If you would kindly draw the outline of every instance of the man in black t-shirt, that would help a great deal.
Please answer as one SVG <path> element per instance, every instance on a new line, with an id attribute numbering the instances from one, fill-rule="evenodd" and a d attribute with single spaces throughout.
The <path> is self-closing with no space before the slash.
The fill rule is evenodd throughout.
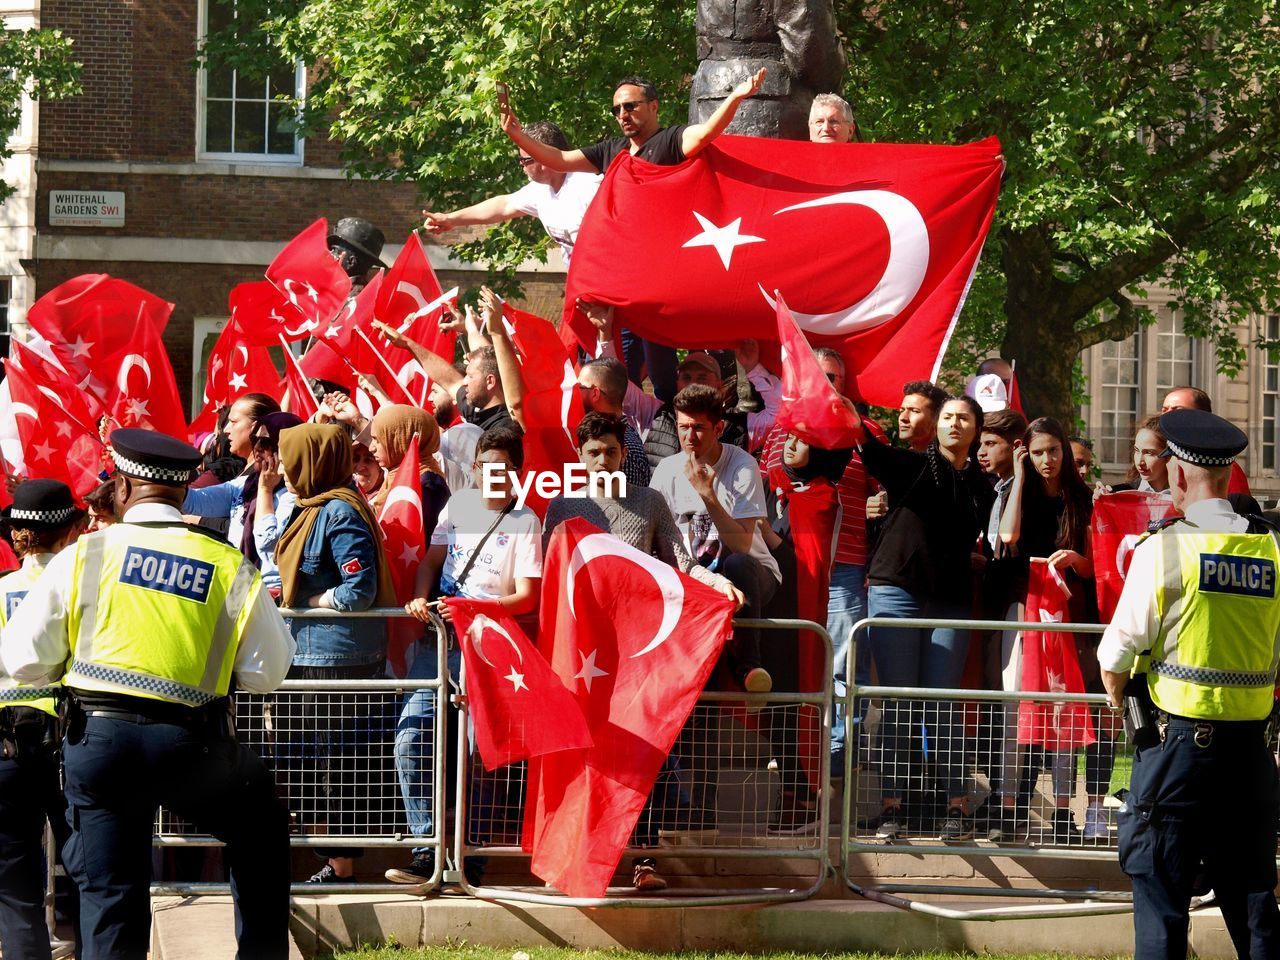
<path id="1" fill-rule="evenodd" d="M 623 136 L 604 140 L 585 148 L 564 150 L 534 140 L 525 133 L 510 105 L 500 107 L 502 130 L 527 154 L 547 168 L 562 171 L 604 172 L 615 157 L 624 150 L 657 165 L 675 165 L 693 156 L 722 133 L 733 119 L 741 103 L 759 91 L 766 71 L 762 69 L 739 84 L 705 123 L 661 128 L 658 116 L 659 106 L 657 90 L 651 82 L 638 77 L 628 77 L 619 82 L 614 92 L 611 111 L 617 120 Z"/>

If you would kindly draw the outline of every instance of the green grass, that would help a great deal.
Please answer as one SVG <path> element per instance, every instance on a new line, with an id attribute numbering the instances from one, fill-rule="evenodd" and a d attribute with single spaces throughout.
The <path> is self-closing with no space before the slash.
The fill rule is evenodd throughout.
<path id="1" fill-rule="evenodd" d="M 687 952 L 656 954 L 630 950 L 581 950 L 535 946 L 522 948 L 500 948 L 469 946 L 463 943 L 427 949 L 406 949 L 394 945 L 378 948 L 367 948 L 335 955 L 338 960 L 512 960 L 513 955 L 521 949 L 532 960 L 762 960 L 816 960 L 820 955 L 823 960 L 961 960 L 978 956 L 972 953 L 885 954 L 875 953 L 805 954 L 789 952 L 758 954 L 723 952 Z M 1064 955 L 1057 954 L 1008 955 L 1001 960 L 1063 960 Z"/>

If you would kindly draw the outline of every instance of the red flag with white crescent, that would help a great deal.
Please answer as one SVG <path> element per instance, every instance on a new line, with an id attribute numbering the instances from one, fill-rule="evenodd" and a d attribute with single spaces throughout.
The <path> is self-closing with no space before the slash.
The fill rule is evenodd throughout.
<path id="1" fill-rule="evenodd" d="M 281 377 L 270 357 L 268 350 L 242 331 L 234 314 L 211 349 L 206 371 L 202 409 L 188 427 L 188 436 L 193 438 L 199 434 L 216 429 L 218 411 L 249 393 L 261 393 L 279 399 L 283 391 Z"/>
<path id="2" fill-rule="evenodd" d="M 415 434 L 411 439 L 401 463 L 397 467 L 378 521 L 383 533 L 385 553 L 389 563 L 398 603 L 402 605 L 414 597 L 417 571 L 427 551 L 419 468 L 419 437 Z M 409 666 L 407 652 L 412 642 L 422 634 L 422 625 L 416 620 L 399 617 L 388 620 L 388 662 L 395 677 L 405 677 Z"/>
<path id="3" fill-rule="evenodd" d="M 173 308 L 172 304 L 126 281 L 103 274 L 87 274 L 72 278 L 40 297 L 28 312 L 28 322 L 49 344 L 58 361 L 85 396 L 96 419 L 104 412 L 116 390 L 113 384 L 123 357 L 134 350 L 135 341 L 147 327 L 158 335 L 163 333 Z"/>
<path id="4" fill-rule="evenodd" d="M 1111 620 L 1123 588 L 1133 550 L 1150 525 L 1178 513 L 1170 495 L 1143 491 L 1120 491 L 1095 498 L 1091 519 L 1091 541 L 1090 554 L 1094 563 L 1097 598 L 1101 622 L 1107 623 Z"/>
<path id="5" fill-rule="evenodd" d="M 186 406 L 178 390 L 170 358 L 157 330 L 148 323 L 139 326 L 135 337 L 121 358 L 109 382 L 106 396 L 107 416 L 119 427 L 142 427 L 186 439 L 187 425 L 183 412 Z"/>
<path id="6" fill-rule="evenodd" d="M 11 360 L 5 359 L 6 379 L 10 397 L 9 412 L 15 420 L 22 446 L 24 462 L 23 470 L 26 477 L 55 479 L 66 483 L 77 497 L 82 497 L 99 485 L 99 475 L 103 467 L 103 445 L 96 432 L 88 430 L 68 415 L 61 404 L 42 390 L 23 369 Z"/>
<path id="7" fill-rule="evenodd" d="M 290 333 L 286 331 L 286 339 L 293 340 L 314 334 L 338 315 L 351 290 L 351 280 L 329 252 L 327 219 L 321 218 L 295 236 L 279 253 L 265 271 L 265 276 L 303 317 L 304 323 Z"/>
<path id="8" fill-rule="evenodd" d="M 808 443 L 826 449 L 842 449 L 856 446 L 859 416 L 850 409 L 823 372 L 812 349 L 780 295 L 776 307 L 777 336 L 780 343 L 783 387 L 777 422 L 779 426 Z"/>
<path id="9" fill-rule="evenodd" d="M 774 290 L 784 293 L 801 328 L 815 345 L 831 346 L 843 353 L 849 373 L 848 392 L 872 404 L 897 405 L 903 381 L 936 378 L 992 219 L 1003 168 L 1000 143 L 994 138 L 963 146 L 808 143 L 724 135 L 679 166 L 657 166 L 623 151 L 610 167 L 582 223 L 568 275 L 562 333 L 572 333 L 587 350 L 595 350 L 595 330 L 575 306 L 579 299 L 615 305 L 615 323 L 648 338 L 685 347 L 718 347 L 747 337 L 775 341 Z"/>
<path id="10" fill-rule="evenodd" d="M 284 379 L 288 401 L 288 409 L 305 420 L 311 420 L 318 411 L 318 405 L 309 385 L 305 373 L 300 369 L 297 359 L 289 349 L 282 336 L 280 341 L 283 348 L 285 367 Z"/>
<path id="11" fill-rule="evenodd" d="M 231 323 L 238 327 L 246 342 L 263 346 L 274 346 L 282 335 L 287 342 L 302 340 L 311 335 L 315 329 L 298 308 L 269 280 L 237 283 L 229 293 L 228 302 Z"/>
<path id="12" fill-rule="evenodd" d="M 584 412 L 574 364 L 550 321 L 504 303 L 503 314 L 514 329 L 512 339 L 517 352 L 526 391 L 523 403 L 525 472 L 549 471 L 560 474 L 566 464 L 579 462 L 576 445 L 576 430 Z M 545 515 L 547 502 L 532 486 L 526 503 L 541 516 Z"/>
<path id="13" fill-rule="evenodd" d="M 720 593 L 577 517 L 555 527 L 545 559 L 540 612 L 539 645 L 559 678 L 576 695 L 595 745 L 587 751 L 551 754 L 531 762 L 523 844 L 532 852 L 531 869 L 536 875 L 570 896 L 598 897 L 605 893 L 661 766 L 700 694 L 731 632 L 733 603 Z"/>
<path id="14" fill-rule="evenodd" d="M 497 602 L 446 598 L 464 658 L 466 692 L 478 750 L 487 770 L 523 760 L 569 750 L 578 758 L 593 742 L 577 699 L 509 614 Z"/>
<path id="15" fill-rule="evenodd" d="M 1084 693 L 1084 685 L 1073 633 L 1026 630 L 1023 635 L 1021 690 L 1025 692 Z M 1019 744 L 1040 746 L 1051 751 L 1072 750 L 1093 743 L 1096 739 L 1088 705 L 1080 702 L 1056 703 L 1041 701 L 1023 701 L 1019 705 L 1017 738 Z M 1061 575 L 1044 558 L 1031 558 L 1025 619 L 1032 622 L 1049 623 L 1070 622 L 1069 605 L 1071 594 Z"/>

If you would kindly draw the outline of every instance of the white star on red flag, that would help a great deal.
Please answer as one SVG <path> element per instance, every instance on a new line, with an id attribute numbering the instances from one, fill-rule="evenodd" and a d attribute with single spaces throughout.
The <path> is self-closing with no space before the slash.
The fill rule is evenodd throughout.
<path id="1" fill-rule="evenodd" d="M 597 677 L 608 676 L 608 672 L 598 668 L 595 662 L 598 651 L 593 650 L 588 654 L 583 654 L 580 649 L 578 653 L 582 660 L 581 669 L 574 675 L 573 679 L 582 680 L 588 693 L 591 689 L 593 679 Z"/>
<path id="2" fill-rule="evenodd" d="M 511 673 L 503 677 L 512 683 L 513 687 L 513 692 L 517 692 L 522 689 L 529 690 L 524 680 L 524 675 L 517 672 L 513 665 Z"/>
<path id="3" fill-rule="evenodd" d="M 722 227 L 718 227 L 695 210 L 693 214 L 703 228 L 703 232 L 686 241 L 682 246 L 686 248 L 705 246 L 715 247 L 725 269 L 729 269 L 733 251 L 737 246 L 757 242 L 764 242 L 764 238 L 740 233 L 741 217 Z"/>

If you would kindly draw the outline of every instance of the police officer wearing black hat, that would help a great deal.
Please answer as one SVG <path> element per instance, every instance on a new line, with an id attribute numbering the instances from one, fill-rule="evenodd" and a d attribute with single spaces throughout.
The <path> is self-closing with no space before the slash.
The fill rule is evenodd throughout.
<path id="1" fill-rule="evenodd" d="M 328 238 L 329 251 L 353 282 L 352 295 L 359 292 L 372 278 L 373 270 L 388 266 L 380 259 L 385 240 L 383 233 L 367 220 L 359 217 L 348 217 L 338 220 Z"/>
<path id="2" fill-rule="evenodd" d="M 53 956 L 43 910 L 46 878 L 44 835 L 46 821 L 51 826 L 59 852 L 69 836 L 59 772 L 58 711 L 61 689 L 56 683 L 40 686 L 18 685 L 0 669 L 0 950 L 6 956 L 42 959 Z M 86 512 L 77 506 L 68 485 L 52 479 L 35 479 L 22 482 L 13 492 L 13 503 L 0 513 L 23 565 L 0 579 L 0 627 L 6 623 L 55 554 L 78 537 Z M 61 956 L 73 945 L 59 942 Z"/>
<path id="3" fill-rule="evenodd" d="M 1171 493 L 1183 517 L 1164 525 L 1136 546 L 1121 598 L 1098 649 L 1104 683 L 1114 705 L 1122 705 L 1126 684 L 1149 693 L 1155 724 L 1146 740 L 1137 740 L 1129 795 L 1119 814 L 1120 862 L 1133 885 L 1136 958 L 1186 958 L 1190 903 L 1197 875 L 1203 866 L 1237 952 L 1242 957 L 1280 956 L 1280 917 L 1275 898 L 1277 772 L 1267 739 L 1280 649 L 1280 533 L 1261 518 L 1236 515 L 1226 497 L 1232 462 L 1248 443 L 1244 434 L 1231 423 L 1203 410 L 1173 410 L 1161 416 L 1160 427 L 1167 439 Z"/>
<path id="4" fill-rule="evenodd" d="M 3 631 L 0 658 L 15 680 L 40 686 L 61 679 L 72 701 L 64 749 L 65 791 L 71 830 L 64 860 L 80 891 L 84 959 L 145 958 L 150 944 L 150 838 L 157 806 L 162 804 L 226 843 L 240 957 L 283 958 L 288 954 L 289 820 L 270 773 L 257 755 L 237 741 L 230 723 L 228 694 L 232 685 L 255 692 L 270 692 L 285 677 L 295 645 L 252 563 L 228 544 L 184 523 L 179 509 L 201 454 L 181 440 L 147 430 L 120 429 L 109 440 L 115 463 L 115 491 L 123 522 L 84 536 L 52 560 Z"/>

